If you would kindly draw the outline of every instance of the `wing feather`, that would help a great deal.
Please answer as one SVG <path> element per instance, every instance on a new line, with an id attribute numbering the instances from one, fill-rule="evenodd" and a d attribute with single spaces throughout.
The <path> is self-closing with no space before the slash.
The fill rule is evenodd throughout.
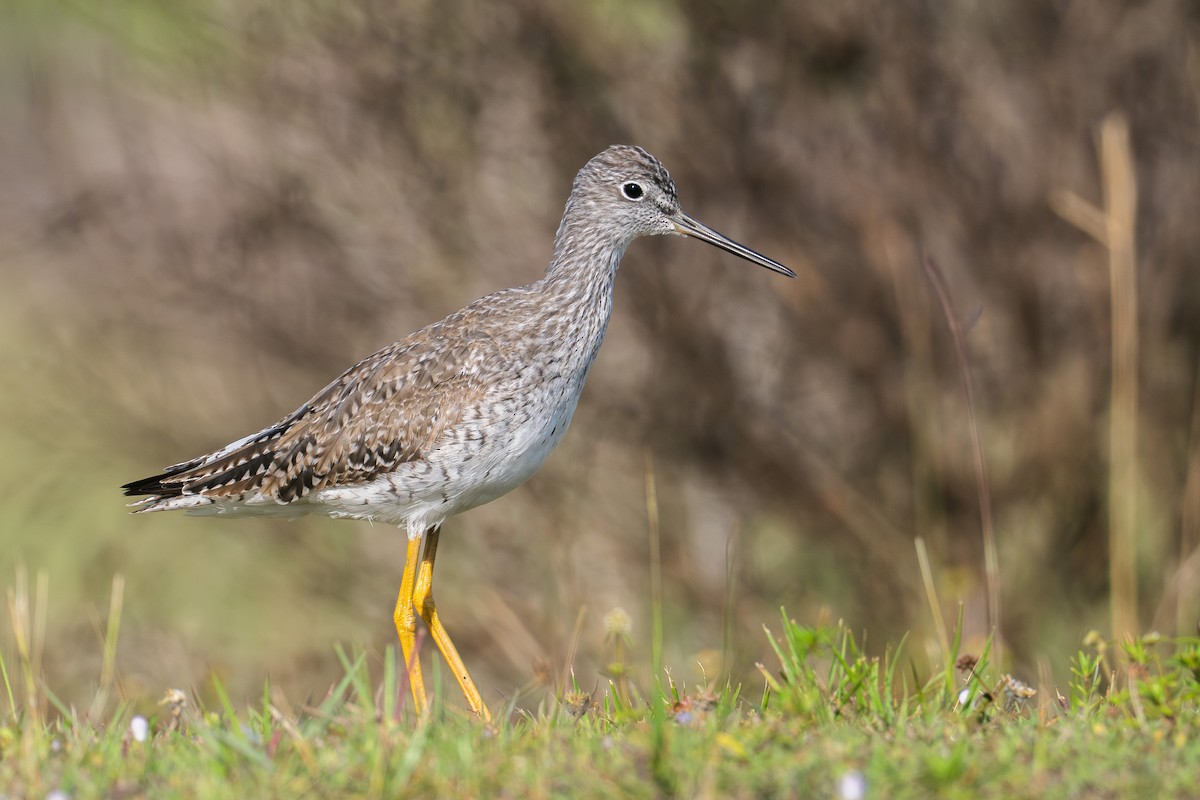
<path id="1" fill-rule="evenodd" d="M 495 355 L 497 344 L 485 334 L 444 329 L 453 317 L 373 354 L 342 374 L 302 406 L 273 425 L 210 454 L 178 464 L 157 475 L 123 485 L 126 496 L 149 495 L 139 510 L 152 510 L 158 501 L 189 495 L 229 501 L 264 500 L 285 504 L 299 500 L 318 488 L 360 483 L 395 470 L 400 464 L 422 458 L 460 421 L 465 411 L 484 397 L 478 366 Z"/>

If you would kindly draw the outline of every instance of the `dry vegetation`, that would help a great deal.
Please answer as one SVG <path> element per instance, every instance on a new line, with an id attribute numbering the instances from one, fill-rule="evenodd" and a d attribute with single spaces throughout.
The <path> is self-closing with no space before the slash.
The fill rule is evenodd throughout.
<path id="1" fill-rule="evenodd" d="M 937 640 L 913 540 L 923 536 L 942 614 L 962 601 L 975 646 L 987 633 L 980 511 L 966 407 L 946 323 L 922 266 L 927 255 L 941 267 L 964 325 L 995 520 L 1005 653 L 1019 674 L 1065 677 L 1068 657 L 1089 627 L 1111 631 L 1110 580 L 1136 574 L 1136 590 L 1116 610 L 1166 634 L 1192 634 L 1200 609 L 1199 276 L 1200 15 L 1186 2 L 827 3 L 455 2 L 49 4 L 19 0 L 0 12 L 0 364 L 1 575 L 21 561 L 51 577 L 45 668 L 68 699 L 97 675 L 93 621 L 116 572 L 126 577 L 121 673 L 134 698 L 222 673 L 235 692 L 254 694 L 266 669 L 294 695 L 321 691 L 340 670 L 329 642 L 387 643 L 404 544 L 395 532 L 335 521 L 245 522 L 125 517 L 116 485 L 270 423 L 359 357 L 489 291 L 538 277 L 575 169 L 608 143 L 642 144 L 671 167 L 687 211 L 801 272 L 785 283 L 687 240 L 638 242 L 618 280 L 616 319 L 567 440 L 538 477 L 508 498 L 452 522 L 442 545 L 439 604 L 490 702 L 565 666 L 580 610 L 587 609 L 573 661 L 582 683 L 598 680 L 607 609 L 629 611 L 644 681 L 649 625 L 645 474 L 652 463 L 659 492 L 667 664 L 748 678 L 765 655 L 760 626 L 785 604 L 797 619 L 842 618 L 880 644 L 911 630 L 911 653 L 935 656 Z M 1114 319 L 1109 267 L 1126 269 L 1116 307 L 1135 310 L 1135 347 L 1113 372 Z M 1104 120 L 1126 120 L 1130 149 L 1106 156 L 1097 143 Z M 1118 254 L 1114 235 L 1136 209 L 1133 249 Z M 1136 195 L 1111 177 L 1124 163 L 1135 172 Z"/>

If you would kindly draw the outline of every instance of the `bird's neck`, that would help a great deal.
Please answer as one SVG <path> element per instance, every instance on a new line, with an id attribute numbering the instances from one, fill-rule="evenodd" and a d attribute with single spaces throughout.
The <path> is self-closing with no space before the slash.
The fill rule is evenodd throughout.
<path id="1" fill-rule="evenodd" d="M 589 366 L 601 344 L 611 315 L 613 287 L 619 264 L 628 243 L 608 236 L 594 224 L 581 224 L 575 214 L 580 210 L 569 205 L 555 238 L 554 256 L 541 283 L 543 291 L 553 296 L 553 306 L 562 313 L 562 318 L 571 320 L 572 335 L 579 347 L 578 357 Z"/>
<path id="2" fill-rule="evenodd" d="M 611 307 L 613 285 L 619 264 L 628 244 L 626 240 L 614 236 L 602 226 L 585 219 L 588 210 L 573 202 L 568 205 L 555 237 L 554 252 L 543 282 L 548 290 L 559 296 L 563 305 L 603 309 L 606 314 Z"/>
<path id="3" fill-rule="evenodd" d="M 614 236 L 612 231 L 589 217 L 589 206 L 574 196 L 568 203 L 555 236 L 553 257 L 547 269 L 546 277 L 553 280 L 564 279 L 577 283 L 607 284 L 611 286 L 612 278 L 629 243 L 624 237 Z"/>

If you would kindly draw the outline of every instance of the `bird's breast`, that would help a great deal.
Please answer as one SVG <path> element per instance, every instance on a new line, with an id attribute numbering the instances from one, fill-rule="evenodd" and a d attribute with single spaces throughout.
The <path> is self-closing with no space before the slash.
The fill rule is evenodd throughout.
<path id="1" fill-rule="evenodd" d="M 531 384 L 518 380 L 506 391 L 498 391 L 483 405 L 480 416 L 458 441 L 458 453 L 463 471 L 464 499 L 473 507 L 497 498 L 530 478 L 539 468 L 566 433 L 578 402 L 584 375 L 543 376 L 543 380 Z M 455 454 L 447 453 L 447 457 L 455 458 Z"/>

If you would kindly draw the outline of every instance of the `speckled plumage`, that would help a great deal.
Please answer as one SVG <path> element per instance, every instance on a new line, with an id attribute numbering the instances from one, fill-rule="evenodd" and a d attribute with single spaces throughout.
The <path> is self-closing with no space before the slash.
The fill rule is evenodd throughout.
<path id="1" fill-rule="evenodd" d="M 432 577 L 441 525 L 449 517 L 503 495 L 531 476 L 565 433 L 611 316 L 613 283 L 624 250 L 638 236 L 675 233 L 699 238 L 778 273 L 795 276 L 789 269 L 722 236 L 681 212 L 671 176 L 657 160 L 637 147 L 612 146 L 592 159 L 577 174 L 555 240 L 553 257 L 544 277 L 529 285 L 491 294 L 361 361 L 276 424 L 209 454 L 168 468 L 164 473 L 124 485 L 126 495 L 145 496 L 133 505 L 137 511 L 187 510 L 195 513 L 296 515 L 306 513 L 374 520 L 403 526 L 408 532 L 407 554 L 394 616 L 416 711 L 428 708 L 416 637 L 417 616 L 425 623 L 474 712 L 487 721 L 489 712 L 437 613 L 432 594 Z"/>
<path id="2" fill-rule="evenodd" d="M 692 234 L 785 275 L 788 269 L 727 240 L 681 213 L 673 181 L 661 163 L 638 147 L 612 146 L 588 162 L 578 174 L 555 239 L 554 257 L 542 280 L 489 295 L 362 360 L 278 423 L 217 451 L 167 468 L 162 474 L 124 485 L 126 494 L 146 496 L 133 505 L 138 512 L 185 509 L 194 513 L 295 515 L 309 512 L 402 525 L 415 538 L 456 514 L 499 497 L 529 478 L 565 433 L 611 316 L 613 282 L 625 248 L 638 236 L 668 233 Z M 631 183 L 642 189 L 636 199 L 625 194 Z"/>
<path id="3" fill-rule="evenodd" d="M 573 317 L 571 305 L 548 306 L 544 299 L 549 287 L 539 283 L 490 295 L 380 351 L 351 368 L 296 411 L 247 440 L 166 470 L 164 475 L 129 485 L 127 491 L 152 495 L 138 510 L 188 509 L 201 513 L 319 513 L 405 525 L 413 536 L 457 513 L 496 498 L 529 477 L 564 433 L 608 318 Z M 550 357 L 543 352 L 564 338 L 574 346 Z"/>

